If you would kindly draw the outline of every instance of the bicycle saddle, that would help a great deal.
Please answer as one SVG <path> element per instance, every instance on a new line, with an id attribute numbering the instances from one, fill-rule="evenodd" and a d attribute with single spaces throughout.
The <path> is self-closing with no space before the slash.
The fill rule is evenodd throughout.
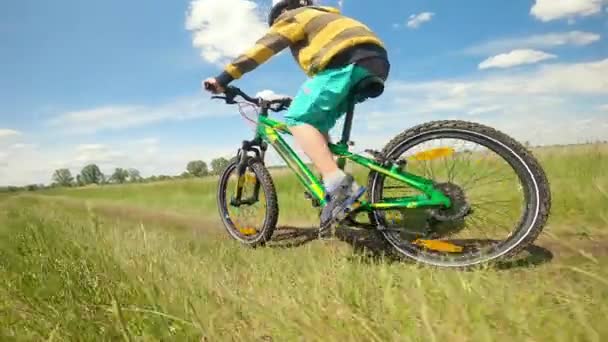
<path id="1" fill-rule="evenodd" d="M 366 100 L 366 99 L 379 97 L 384 91 L 384 81 L 382 78 L 375 76 L 368 76 L 360 81 L 352 88 L 351 92 L 354 96 L 357 102 L 362 102 Z"/>

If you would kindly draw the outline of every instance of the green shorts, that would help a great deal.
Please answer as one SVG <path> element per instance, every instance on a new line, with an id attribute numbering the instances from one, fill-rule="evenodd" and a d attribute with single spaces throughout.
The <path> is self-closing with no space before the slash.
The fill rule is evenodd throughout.
<path id="1" fill-rule="evenodd" d="M 322 133 L 326 133 L 334 127 L 337 121 L 347 111 L 347 98 L 353 85 L 354 85 L 371 74 L 366 69 L 352 64 L 342 68 L 326 70 L 316 75 L 312 78 L 305 82 L 292 102 L 288 111 L 285 116 L 286 122 L 289 126 L 296 126 L 304 124 L 309 124 L 316 128 Z"/>

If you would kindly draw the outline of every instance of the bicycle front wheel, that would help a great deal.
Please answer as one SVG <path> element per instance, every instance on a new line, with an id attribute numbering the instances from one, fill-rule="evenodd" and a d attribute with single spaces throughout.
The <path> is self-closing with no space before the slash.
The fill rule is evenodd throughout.
<path id="1" fill-rule="evenodd" d="M 220 177 L 217 196 L 219 213 L 226 230 L 232 238 L 245 245 L 252 247 L 264 246 L 271 239 L 277 223 L 279 213 L 276 190 L 270 174 L 261 161 L 249 159 L 244 174 L 239 177 L 238 166 L 238 160 L 231 163 L 224 171 Z M 237 195 L 237 185 L 241 182 L 241 193 Z"/>
<path id="2" fill-rule="evenodd" d="M 370 215 L 373 223 L 382 228 L 382 235 L 401 255 L 421 263 L 445 267 L 466 267 L 481 264 L 516 254 L 533 242 L 541 232 L 548 218 L 551 200 L 548 181 L 539 163 L 526 148 L 505 134 L 486 126 L 462 121 L 439 121 L 421 125 L 406 131 L 391 141 L 382 152 L 391 160 L 406 160 L 408 172 L 433 180 L 436 187 L 451 199 L 452 207 L 448 209 L 438 208 L 427 208 L 384 211 L 376 211 Z M 371 203 L 421 194 L 403 184 L 373 171 L 370 175 L 369 193 Z"/>

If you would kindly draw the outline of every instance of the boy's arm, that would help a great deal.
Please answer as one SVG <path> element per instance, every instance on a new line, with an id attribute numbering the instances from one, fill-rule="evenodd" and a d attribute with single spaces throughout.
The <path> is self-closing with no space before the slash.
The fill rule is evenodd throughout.
<path id="1" fill-rule="evenodd" d="M 224 70 L 216 79 L 220 85 L 225 86 L 229 84 L 233 80 L 241 78 L 244 74 L 253 70 L 270 59 L 270 58 L 299 40 L 303 39 L 304 35 L 303 27 L 292 17 L 280 21 L 273 25 L 266 35 L 256 42 L 255 46 L 226 66 Z"/>

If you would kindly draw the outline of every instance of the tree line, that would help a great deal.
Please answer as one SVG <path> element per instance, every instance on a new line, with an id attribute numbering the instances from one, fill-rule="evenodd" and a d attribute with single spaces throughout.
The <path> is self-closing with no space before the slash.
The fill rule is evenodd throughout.
<path id="1" fill-rule="evenodd" d="M 86 165 L 75 177 L 69 169 L 65 168 L 55 170 L 52 175 L 52 182 L 50 185 L 38 184 L 33 184 L 21 187 L 12 186 L 4 187 L 0 187 L 0 192 L 34 191 L 48 188 L 61 187 L 79 187 L 91 185 L 123 184 L 130 183 L 143 183 L 175 179 L 198 178 L 204 177 L 212 175 L 217 175 L 227 167 L 230 162 L 227 158 L 218 158 L 212 160 L 209 165 L 205 162 L 201 160 L 190 161 L 186 166 L 186 170 L 182 174 L 177 176 L 159 175 L 153 175 L 146 178 L 142 177 L 139 170 L 132 168 L 116 168 L 111 175 L 105 175 L 96 164 L 92 164 Z"/>

